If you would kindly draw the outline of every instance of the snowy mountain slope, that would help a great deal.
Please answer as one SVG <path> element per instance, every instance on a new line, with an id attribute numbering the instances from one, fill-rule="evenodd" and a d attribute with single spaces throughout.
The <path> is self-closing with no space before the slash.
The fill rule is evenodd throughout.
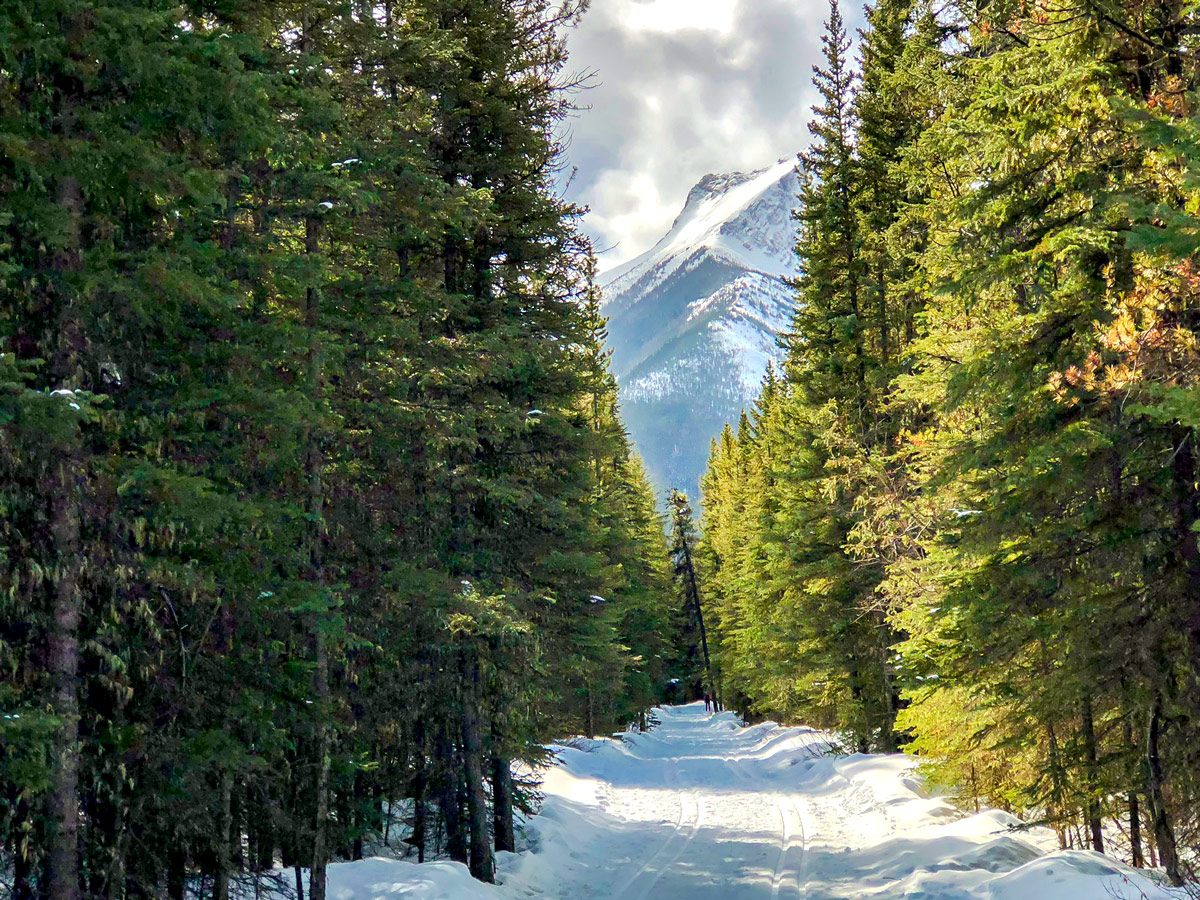
<path id="1" fill-rule="evenodd" d="M 707 175 L 690 191 L 684 208 L 667 234 L 648 252 L 605 274 L 610 306 L 621 296 L 635 300 L 640 296 L 629 289 L 638 284 L 643 295 L 672 274 L 699 250 L 704 249 L 743 268 L 781 276 L 791 274 L 793 267 L 791 231 L 781 232 L 780 226 L 787 226 L 799 187 L 795 159 L 785 158 L 773 166 L 755 172 Z"/>
<path id="2" fill-rule="evenodd" d="M 693 189 L 669 232 L 648 252 L 605 274 L 604 283 L 614 370 L 620 385 L 625 420 L 658 488 L 681 487 L 694 496 L 707 456 L 709 439 L 755 400 L 768 363 L 783 359 L 775 337 L 789 325 L 793 296 L 785 280 L 794 274 L 792 214 L 799 188 L 794 160 L 788 159 L 756 172 L 705 176 Z"/>

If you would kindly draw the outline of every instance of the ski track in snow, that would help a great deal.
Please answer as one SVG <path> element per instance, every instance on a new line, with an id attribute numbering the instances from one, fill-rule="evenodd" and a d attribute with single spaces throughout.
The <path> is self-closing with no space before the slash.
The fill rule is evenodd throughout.
<path id="1" fill-rule="evenodd" d="M 993 810 L 965 816 L 925 790 L 911 759 L 902 756 L 830 755 L 830 736 L 808 728 L 784 728 L 770 722 L 742 728 L 731 713 L 706 714 L 702 704 L 655 710 L 661 724 L 653 730 L 555 748 L 561 764 L 545 772 L 543 811 L 523 824 L 534 851 L 498 855 L 499 886 L 479 885 L 459 863 L 414 864 L 382 859 L 330 866 L 330 900 L 861 900 L 1183 900 L 1115 861 L 1090 851 L 1058 851 L 1048 830 L 1023 828 L 1015 817 Z"/>

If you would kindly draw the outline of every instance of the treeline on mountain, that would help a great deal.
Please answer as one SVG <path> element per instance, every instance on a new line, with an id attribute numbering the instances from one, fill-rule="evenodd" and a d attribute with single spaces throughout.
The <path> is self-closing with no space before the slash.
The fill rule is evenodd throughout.
<path id="1" fill-rule="evenodd" d="M 968 804 L 986 801 L 1056 828 L 1063 843 L 1123 854 L 1133 865 L 1158 864 L 1178 883 L 1200 845 L 1200 497 L 1197 484 L 1200 414 L 1200 137 L 1197 9 L 1181 0 L 878 1 L 869 7 L 855 55 L 836 4 L 829 20 L 799 209 L 797 307 L 783 371 L 769 374 L 759 404 L 715 442 L 703 487 L 703 537 L 699 553 L 715 665 L 731 706 L 838 729 L 860 750 L 907 748 Z"/>
<path id="2" fill-rule="evenodd" d="M 603 731 L 634 720 L 658 698 L 669 673 L 675 617 L 670 559 L 654 498 L 618 418 L 589 250 L 554 187 L 560 129 L 573 93 L 561 35 L 585 4 L 530 0 L 41 0 L 6 4 L 0 14 L 0 891 L 17 900 L 231 897 L 239 874 L 294 867 L 296 892 L 325 900 L 325 864 L 391 840 L 466 862 L 481 880 L 493 877 L 493 849 L 514 849 L 514 812 L 536 799 L 527 769 L 552 735 Z"/>

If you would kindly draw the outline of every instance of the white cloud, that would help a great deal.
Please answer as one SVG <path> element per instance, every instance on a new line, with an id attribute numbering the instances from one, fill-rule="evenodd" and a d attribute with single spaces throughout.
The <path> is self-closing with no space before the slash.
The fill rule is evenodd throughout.
<path id="1" fill-rule="evenodd" d="M 732 30 L 740 0 L 642 0 L 624 1 L 616 0 L 617 4 L 624 7 L 622 21 L 631 30 L 644 30 L 664 32 L 673 32 L 688 29 L 706 30 L 726 34 Z"/>
<path id="2" fill-rule="evenodd" d="M 705 173 L 759 168 L 800 150 L 808 143 L 807 125 L 812 103 L 811 68 L 820 58 L 820 35 L 828 7 L 820 0 L 596 0 L 580 27 L 570 37 L 573 69 L 597 71 L 596 85 L 578 99 L 585 107 L 571 123 L 569 160 L 578 170 L 570 189 L 569 198 L 592 208 L 585 224 L 600 248 L 612 248 L 601 260 L 606 269 L 636 255 L 664 233 L 685 201 L 688 191 Z"/>

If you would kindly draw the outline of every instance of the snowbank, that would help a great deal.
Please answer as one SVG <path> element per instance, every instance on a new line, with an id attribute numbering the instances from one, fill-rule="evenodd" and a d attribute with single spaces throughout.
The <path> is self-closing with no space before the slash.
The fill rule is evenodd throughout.
<path id="1" fill-rule="evenodd" d="M 502 895 L 495 887 L 481 884 L 471 877 L 466 867 L 458 863 L 440 862 L 422 864 L 379 858 L 374 858 L 351 863 L 332 864 L 328 870 L 328 897 L 332 900 L 387 900 L 399 897 L 409 900 L 494 900 Z"/>
<path id="2" fill-rule="evenodd" d="M 830 737 L 814 730 L 766 723 L 743 729 L 731 714 L 709 715 L 696 705 L 656 711 L 663 724 L 653 732 L 555 747 L 560 764 L 545 773 L 543 813 L 523 824 L 530 851 L 497 857 L 499 886 L 477 884 L 462 865 L 447 863 L 415 864 L 378 858 L 329 868 L 331 900 L 484 900 L 618 898 L 633 900 L 1090 900 L 1179 900 L 1183 896 L 1158 886 L 1145 875 L 1097 853 L 1057 850 L 1051 832 L 1027 828 L 1013 816 L 992 809 L 965 817 L 939 797 L 929 796 L 910 759 L 902 756 L 829 755 Z"/>

